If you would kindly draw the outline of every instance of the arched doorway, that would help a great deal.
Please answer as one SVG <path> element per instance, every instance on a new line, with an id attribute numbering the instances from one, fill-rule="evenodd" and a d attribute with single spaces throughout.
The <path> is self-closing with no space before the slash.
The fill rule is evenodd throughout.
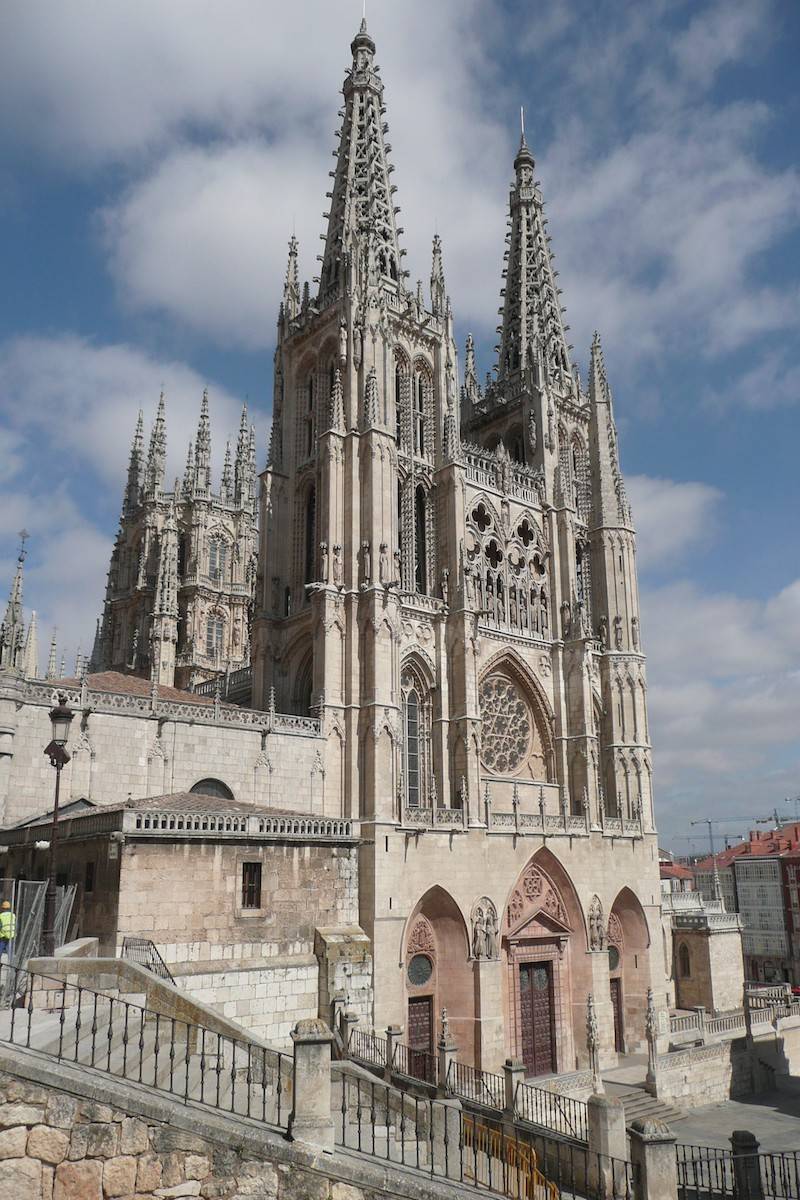
<path id="1" fill-rule="evenodd" d="M 645 1017 L 650 976 L 649 963 L 650 936 L 646 918 L 639 900 L 627 886 L 617 896 L 610 912 L 607 933 L 609 952 L 609 983 L 614 1022 L 615 1047 L 618 1053 L 630 1053 L 643 1046 L 645 1038 Z"/>
<path id="2" fill-rule="evenodd" d="M 585 924 L 575 891 L 563 867 L 548 850 L 540 850 L 522 872 L 509 897 L 503 919 L 502 944 L 506 960 L 505 988 L 508 1017 L 508 1049 L 512 1057 L 522 1060 L 529 1076 L 551 1074 L 576 1068 L 577 1022 L 585 1021 L 585 995 L 591 986 L 585 977 L 586 941 Z"/>
<path id="3" fill-rule="evenodd" d="M 425 1055 L 433 1055 L 441 1032 L 441 1011 L 446 1008 L 450 1031 L 462 1061 L 471 1062 L 473 1058 L 475 1007 L 473 974 L 469 958 L 470 949 L 467 927 L 460 909 L 449 893 L 437 886 L 426 892 L 417 905 L 407 925 L 404 959 L 407 1009 L 406 1039 L 412 1055 L 417 1054 L 417 1074 L 425 1078 L 422 1069 Z"/>

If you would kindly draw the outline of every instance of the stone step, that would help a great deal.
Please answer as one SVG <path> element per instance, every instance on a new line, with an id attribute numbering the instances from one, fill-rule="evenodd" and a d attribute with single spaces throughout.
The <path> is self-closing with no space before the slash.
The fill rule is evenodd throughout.
<path id="1" fill-rule="evenodd" d="M 656 1098 L 641 1088 L 615 1088 L 611 1094 L 623 1103 L 625 1113 L 626 1125 L 630 1126 L 634 1120 L 646 1118 L 660 1120 L 669 1125 L 684 1118 L 686 1114 L 680 1110 Z"/>

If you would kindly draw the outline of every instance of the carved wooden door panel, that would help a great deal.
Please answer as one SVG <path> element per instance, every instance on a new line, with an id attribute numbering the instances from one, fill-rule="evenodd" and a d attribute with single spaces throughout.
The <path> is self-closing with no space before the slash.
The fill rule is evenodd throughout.
<path id="1" fill-rule="evenodd" d="M 432 1065 L 433 1039 L 432 997 L 409 997 L 408 1005 L 409 1073 L 416 1078 L 427 1080 L 431 1073 Z"/>
<path id="2" fill-rule="evenodd" d="M 552 967 L 551 962 L 521 964 L 520 969 L 520 1016 L 522 1039 L 522 1057 L 528 1074 L 537 1075 L 552 1073 L 556 1070 L 554 1047 L 554 1018 Z"/>
<path id="3" fill-rule="evenodd" d="M 613 1013 L 615 1046 L 617 1052 L 624 1053 L 624 1033 L 621 978 L 612 978 L 610 982 L 611 998 Z"/>

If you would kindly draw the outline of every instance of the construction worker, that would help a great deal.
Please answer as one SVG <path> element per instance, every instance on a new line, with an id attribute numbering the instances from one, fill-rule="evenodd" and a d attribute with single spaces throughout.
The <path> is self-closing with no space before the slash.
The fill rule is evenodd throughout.
<path id="1" fill-rule="evenodd" d="M 3 900 L 0 906 L 0 959 L 5 955 L 10 963 L 12 955 L 16 926 L 16 916 L 9 900 Z"/>

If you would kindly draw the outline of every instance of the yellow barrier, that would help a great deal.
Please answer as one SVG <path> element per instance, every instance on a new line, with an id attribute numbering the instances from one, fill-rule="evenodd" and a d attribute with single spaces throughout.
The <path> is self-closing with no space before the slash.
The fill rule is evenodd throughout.
<path id="1" fill-rule="evenodd" d="M 463 1116 L 463 1138 L 464 1150 L 471 1152 L 473 1171 L 471 1176 L 467 1166 L 465 1174 L 479 1182 L 483 1182 L 515 1200 L 558 1200 L 559 1194 L 557 1186 L 546 1179 L 537 1166 L 537 1157 L 533 1147 L 508 1136 L 500 1129 L 477 1122 L 474 1118 Z M 479 1156 L 486 1159 L 486 1179 L 478 1179 Z M 502 1186 L 498 1188 L 498 1180 L 492 1166 L 493 1162 L 499 1164 Z"/>

